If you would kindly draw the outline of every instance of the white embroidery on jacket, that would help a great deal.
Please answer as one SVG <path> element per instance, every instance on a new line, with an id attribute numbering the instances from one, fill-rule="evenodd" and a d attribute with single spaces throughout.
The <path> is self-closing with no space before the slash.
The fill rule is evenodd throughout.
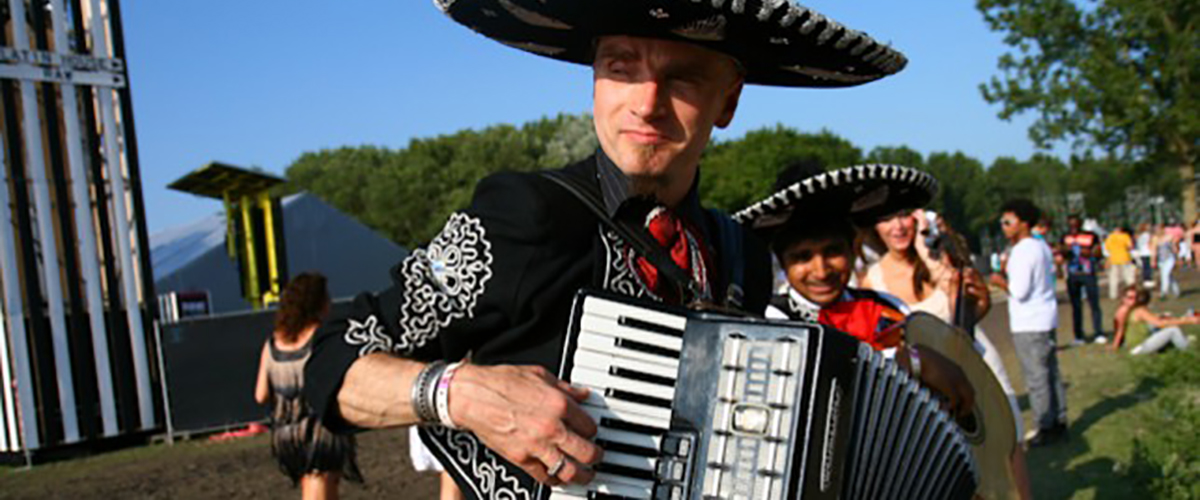
<path id="1" fill-rule="evenodd" d="M 519 477 L 511 473 L 506 464 L 499 461 L 493 451 L 482 445 L 474 434 L 468 432 L 451 430 L 441 426 L 429 426 L 422 429 L 429 433 L 438 451 L 443 456 L 452 460 L 451 466 L 463 477 L 472 477 L 471 485 L 476 497 L 486 499 L 511 500 L 532 500 L 532 493 L 521 484 Z"/>
<path id="2" fill-rule="evenodd" d="M 375 315 L 370 315 L 362 323 L 352 318 L 348 318 L 349 326 L 344 336 L 345 343 L 361 347 L 358 354 L 359 358 L 375 352 L 392 352 L 393 341 L 385 332 L 383 326 Z"/>
<path id="3" fill-rule="evenodd" d="M 491 267 L 493 260 L 490 243 L 486 238 L 486 231 L 478 218 L 460 213 L 452 215 L 443 229 L 426 248 L 416 250 L 402 262 L 400 274 L 404 277 L 404 295 L 401 303 L 399 323 L 400 333 L 394 348 L 396 353 L 407 353 L 421 347 L 456 319 L 474 316 L 474 309 L 493 273 Z"/>

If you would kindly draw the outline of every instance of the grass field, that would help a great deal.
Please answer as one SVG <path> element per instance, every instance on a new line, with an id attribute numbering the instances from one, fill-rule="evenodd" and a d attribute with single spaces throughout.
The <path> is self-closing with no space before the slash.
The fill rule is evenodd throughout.
<path id="1" fill-rule="evenodd" d="M 1059 358 L 1067 385 L 1071 437 L 1067 442 L 1029 451 L 1028 460 L 1037 499 L 1152 499 L 1147 485 L 1131 479 L 1126 472 L 1132 463 L 1135 438 L 1159 432 L 1163 418 L 1154 402 L 1165 390 L 1139 375 L 1129 355 L 1108 353 L 1103 346 L 1089 345 L 1059 351 Z M 218 442 L 199 440 L 167 445 L 153 445 L 32 467 L 0 468 L 0 498 L 59 498 L 72 500 L 90 498 L 296 498 L 299 494 L 271 462 L 266 436 Z M 412 472 L 407 456 L 407 434 L 393 430 L 360 434 L 359 460 L 368 484 L 343 486 L 344 498 L 436 498 L 436 478 Z M 1019 395 L 1024 391 L 1019 368 L 1012 354 L 1004 305 L 999 303 L 982 324 L 1002 354 Z M 1188 307 L 1200 307 L 1200 274 L 1191 271 L 1183 274 L 1184 297 L 1152 305 L 1156 310 L 1180 313 Z M 1060 306 L 1059 344 L 1067 344 L 1071 336 L 1069 305 Z M 1112 302 L 1104 299 L 1105 332 L 1111 329 Z M 1029 429 L 1029 412 L 1022 396 L 1023 416 Z M 1200 334 L 1200 329 L 1192 328 L 1187 333 Z M 1185 390 L 1199 392 L 1195 386 Z"/>

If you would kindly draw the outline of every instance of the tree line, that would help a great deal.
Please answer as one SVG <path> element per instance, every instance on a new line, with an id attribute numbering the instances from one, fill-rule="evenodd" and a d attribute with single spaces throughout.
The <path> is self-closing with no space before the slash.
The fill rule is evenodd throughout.
<path id="1" fill-rule="evenodd" d="M 815 157 L 831 169 L 863 163 L 891 163 L 926 170 L 939 179 L 940 191 L 930 206 L 977 246 L 981 237 L 996 233 L 997 208 L 1008 198 L 1025 197 L 1046 203 L 1066 200 L 1068 193 L 1082 194 L 1082 212 L 1096 214 L 1125 197 L 1129 186 L 1142 186 L 1151 193 L 1178 196 L 1173 179 L 1136 164 L 1112 158 L 1075 157 L 1067 161 L 1038 153 L 1026 159 L 1000 157 L 988 165 L 962 152 L 933 152 L 926 155 L 905 146 L 880 146 L 868 151 L 829 131 L 808 132 L 782 125 L 751 131 L 741 137 L 713 142 L 702 159 L 700 193 L 705 205 L 733 212 L 769 194 L 779 171 L 796 161 Z M 590 114 L 563 114 L 515 126 L 506 124 L 413 140 L 404 148 L 392 149 L 373 146 L 346 147 L 303 154 L 286 169 L 285 192 L 308 191 L 398 243 L 412 248 L 434 237 L 450 213 L 468 205 L 477 180 L 499 171 L 530 171 L 558 167 L 590 155 L 597 147 Z"/>

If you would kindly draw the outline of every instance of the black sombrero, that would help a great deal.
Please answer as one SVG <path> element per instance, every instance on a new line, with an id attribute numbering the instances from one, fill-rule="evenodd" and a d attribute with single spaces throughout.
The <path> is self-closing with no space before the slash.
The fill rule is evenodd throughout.
<path id="1" fill-rule="evenodd" d="M 881 217 L 901 210 L 920 208 L 931 201 L 938 188 L 937 180 L 926 172 L 907 167 L 883 164 L 868 164 L 817 173 L 790 184 L 762 200 L 734 214 L 733 219 L 751 228 L 768 230 L 781 225 L 788 221 L 796 210 L 804 211 L 805 216 L 818 217 L 830 216 L 845 217 L 860 225 L 868 224 Z"/>
<path id="2" fill-rule="evenodd" d="M 483 35 L 515 48 L 552 58 L 582 64 L 591 64 L 594 39 L 599 36 L 622 34 L 686 41 L 731 55 L 746 68 L 746 82 L 766 85 L 812 87 L 846 87 L 870 82 L 898 72 L 905 67 L 907 60 L 901 53 L 861 32 L 854 30 L 790 0 L 434 0 L 435 5 L 456 21 Z"/>

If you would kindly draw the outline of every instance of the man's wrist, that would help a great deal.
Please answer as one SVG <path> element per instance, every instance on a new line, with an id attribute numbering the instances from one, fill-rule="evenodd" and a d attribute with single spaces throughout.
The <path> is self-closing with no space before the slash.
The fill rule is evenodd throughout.
<path id="1" fill-rule="evenodd" d="M 439 422 L 436 401 L 436 386 L 446 366 L 445 361 L 434 361 L 423 367 L 414 380 L 411 389 L 411 400 L 412 410 L 419 424 L 425 425 Z"/>

